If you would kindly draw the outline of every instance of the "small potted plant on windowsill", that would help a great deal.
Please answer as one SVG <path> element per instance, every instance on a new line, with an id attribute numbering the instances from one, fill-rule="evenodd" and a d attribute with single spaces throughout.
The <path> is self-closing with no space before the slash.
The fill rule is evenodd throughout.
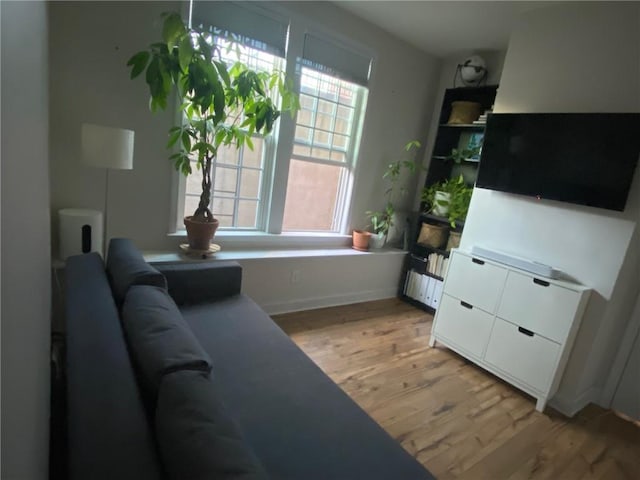
<path id="1" fill-rule="evenodd" d="M 184 220 L 190 248 L 194 250 L 208 250 L 219 223 L 209 208 L 215 171 L 212 167 L 220 147 L 229 146 L 253 148 L 251 137 L 255 134 L 265 135 L 271 132 L 282 111 L 290 111 L 292 116 L 299 107 L 298 99 L 281 72 L 255 72 L 239 61 L 229 67 L 222 59 L 211 32 L 201 32 L 187 25 L 177 13 L 163 14 L 164 18 L 161 42 L 151 44 L 149 48 L 132 56 L 127 64 L 131 69 L 131 79 L 136 78 L 143 73 L 150 92 L 150 108 L 152 112 L 166 109 L 171 94 L 175 91 L 181 100 L 182 121 L 169 130 L 168 149 L 177 146 L 178 151 L 169 157 L 176 169 L 185 175 L 192 174 L 192 159 L 202 174 L 202 191 L 197 209 Z M 272 92 L 277 89 L 281 99 L 281 107 L 276 106 Z"/>
<path id="2" fill-rule="evenodd" d="M 383 179 L 387 182 L 387 187 L 385 191 L 386 204 L 384 210 L 380 211 L 367 211 L 366 215 L 369 220 L 369 226 L 372 230 L 371 240 L 370 241 L 372 248 L 382 248 L 386 241 L 390 229 L 394 226 L 395 202 L 401 197 L 406 195 L 407 191 L 405 187 L 398 188 L 398 181 L 405 171 L 412 175 L 417 171 L 418 166 L 414 157 L 421 146 L 420 142 L 416 140 L 412 140 L 404 146 L 404 151 L 411 155 L 411 158 L 401 159 L 389 164 L 383 175 Z"/>

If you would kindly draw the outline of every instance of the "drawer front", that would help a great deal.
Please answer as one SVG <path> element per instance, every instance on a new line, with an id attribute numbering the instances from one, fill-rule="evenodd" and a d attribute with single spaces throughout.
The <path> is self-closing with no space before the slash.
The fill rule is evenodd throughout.
<path id="1" fill-rule="evenodd" d="M 484 360 L 488 363 L 511 375 L 542 393 L 546 393 L 550 387 L 553 374 L 555 370 L 560 350 L 559 345 L 536 334 L 530 335 L 520 332 L 520 327 L 496 317 Z"/>
<path id="2" fill-rule="evenodd" d="M 507 274 L 507 270 L 488 263 L 483 260 L 460 254 L 456 252 L 451 259 L 447 275 L 445 293 L 471 304 L 489 313 L 495 313 L 497 305 Z"/>
<path id="3" fill-rule="evenodd" d="M 494 318 L 493 316 L 471 305 L 463 306 L 459 300 L 444 293 L 441 299 L 435 324 L 436 337 L 441 336 L 449 340 L 477 357 L 481 359 L 488 341 Z"/>
<path id="4" fill-rule="evenodd" d="M 570 329 L 580 301 L 581 293 L 554 285 L 542 279 L 510 271 L 507 280 L 503 296 L 498 309 L 498 316 L 560 343 L 564 343 Z"/>

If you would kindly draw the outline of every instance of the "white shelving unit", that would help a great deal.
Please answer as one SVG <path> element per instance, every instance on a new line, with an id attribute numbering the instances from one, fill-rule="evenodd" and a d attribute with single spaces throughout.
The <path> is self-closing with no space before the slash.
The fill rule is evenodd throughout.
<path id="1" fill-rule="evenodd" d="M 537 398 L 536 410 L 543 411 L 547 402 L 557 390 L 583 316 L 591 289 L 575 283 L 538 277 L 528 272 L 458 250 L 453 250 L 444 286 L 444 292 L 434 320 L 430 343 L 432 347 L 439 342 L 510 383 Z"/>

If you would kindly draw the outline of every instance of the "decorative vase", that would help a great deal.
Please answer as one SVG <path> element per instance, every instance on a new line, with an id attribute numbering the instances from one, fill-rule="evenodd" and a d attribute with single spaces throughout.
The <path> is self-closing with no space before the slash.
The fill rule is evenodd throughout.
<path id="1" fill-rule="evenodd" d="M 434 215 L 443 217 L 447 216 L 449 210 L 449 206 L 451 197 L 450 193 L 440 191 L 436 191 L 434 198 L 434 205 L 432 211 Z"/>
<path id="2" fill-rule="evenodd" d="M 353 244 L 353 248 L 360 251 L 369 251 L 369 242 L 371 237 L 371 233 L 367 231 L 354 229 L 352 233 Z"/>
<path id="3" fill-rule="evenodd" d="M 184 223 L 186 228 L 188 241 L 190 249 L 194 250 L 209 251 L 210 243 L 219 225 L 219 221 L 216 219 L 210 222 L 202 221 L 194 221 L 192 216 L 184 217 Z"/>
<path id="4" fill-rule="evenodd" d="M 454 101 L 451 105 L 451 113 L 447 124 L 471 124 L 481 116 L 482 106 L 480 103 L 464 101 Z"/>
<path id="5" fill-rule="evenodd" d="M 382 233 L 378 233 L 376 234 L 371 234 L 369 242 L 369 245 L 371 249 L 382 249 L 385 244 L 388 236 Z"/>
<path id="6" fill-rule="evenodd" d="M 448 226 L 444 225 L 435 225 L 426 223 L 422 223 L 422 225 L 417 243 L 434 248 L 441 248 L 446 242 Z"/>

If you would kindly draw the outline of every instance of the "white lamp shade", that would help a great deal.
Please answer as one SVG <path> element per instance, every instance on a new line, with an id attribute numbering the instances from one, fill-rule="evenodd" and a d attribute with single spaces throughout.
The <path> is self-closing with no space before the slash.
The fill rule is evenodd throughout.
<path id="1" fill-rule="evenodd" d="M 87 165 L 97 167 L 112 169 L 131 170 L 133 166 L 134 131 L 125 129 L 107 127 L 84 123 L 83 122 L 81 135 L 82 151 L 82 162 Z"/>

